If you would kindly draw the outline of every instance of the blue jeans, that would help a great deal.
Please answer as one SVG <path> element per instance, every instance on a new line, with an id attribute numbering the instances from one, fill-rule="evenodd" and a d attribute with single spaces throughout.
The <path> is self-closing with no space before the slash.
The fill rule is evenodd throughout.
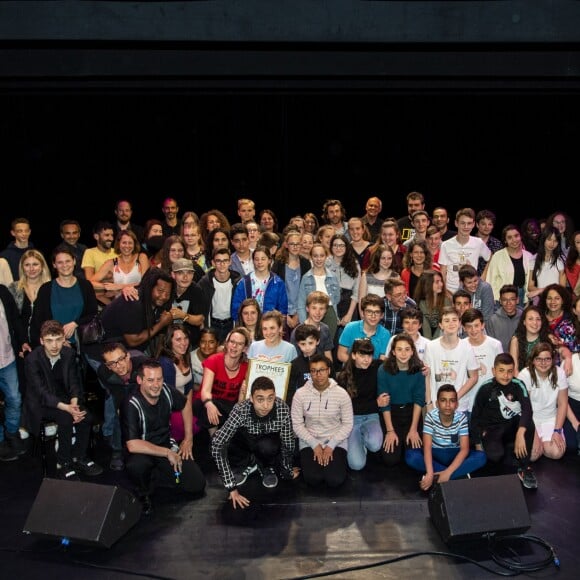
<path id="1" fill-rule="evenodd" d="M 0 389 L 4 395 L 4 403 L 5 427 L 6 433 L 13 435 L 18 432 L 20 426 L 22 402 L 19 386 L 17 367 L 16 360 L 0 370 Z M 0 442 L 4 440 L 4 430 L 0 427 Z"/>
<path id="2" fill-rule="evenodd" d="M 451 477 L 452 480 L 464 476 L 477 470 L 484 466 L 487 460 L 485 452 L 481 451 L 471 451 L 462 463 L 454 472 Z M 460 450 L 459 448 L 440 448 L 432 447 L 433 467 L 433 473 L 444 471 L 451 464 Z M 405 461 L 410 467 L 422 473 L 426 473 L 427 469 L 425 463 L 422 449 L 407 449 L 405 456 Z"/>
<path id="3" fill-rule="evenodd" d="M 354 421 L 353 428 L 348 439 L 348 444 L 347 459 L 350 469 L 358 471 L 364 468 L 366 464 L 367 451 L 376 452 L 381 449 L 383 442 L 383 434 L 378 413 L 373 413 L 366 415 L 354 415 Z"/>
<path id="4" fill-rule="evenodd" d="M 98 378 L 99 385 L 105 390 L 106 394 L 104 403 L 102 431 L 103 436 L 112 436 L 117 445 L 115 449 L 121 449 L 121 435 L 119 421 L 113 398 L 105 387 Z M 98 377 L 97 372 L 102 363 L 92 358 L 85 354 L 84 357 L 88 364 Z"/>

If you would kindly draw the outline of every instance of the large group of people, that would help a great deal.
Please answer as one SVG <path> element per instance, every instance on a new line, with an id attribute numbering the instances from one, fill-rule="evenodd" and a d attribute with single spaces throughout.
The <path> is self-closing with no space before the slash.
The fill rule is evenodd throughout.
<path id="1" fill-rule="evenodd" d="M 250 505 L 242 486 L 256 472 L 267 489 L 300 477 L 309 485 L 341 486 L 350 471 L 362 471 L 372 455 L 387 468 L 401 463 L 419 472 L 421 490 L 490 466 L 491 473 L 513 468 L 526 488 L 538 487 L 532 464 L 543 456 L 553 461 L 580 449 L 580 231 L 574 231 L 571 217 L 559 210 L 544 220 L 528 218 L 523 225 L 509 224 L 494 237 L 495 213 L 466 207 L 456 211 L 453 231 L 447 209 L 439 205 L 429 212 L 421 192 L 407 194 L 408 216 L 383 219 L 381 199 L 370 197 L 361 215 L 348 219 L 341 200 L 327 199 L 318 218 L 314 212 L 293 216 L 283 228 L 271 208 L 257 212 L 252 199 L 239 199 L 233 221 L 220 210 L 181 212 L 176 199 L 163 199 L 161 219 L 150 219 L 143 228 L 132 221 L 132 204 L 123 198 L 114 207 L 115 220 L 95 222 L 92 248 L 80 243 L 81 225 L 74 219 L 60 223 L 61 241 L 46 256 L 31 243 L 31 225 L 26 218 L 15 218 L 10 227 L 14 240 L 0 255 L 0 381 L 3 423 L 0 427 L 0 462 L 16 461 L 48 420 L 58 424 L 57 478 L 96 477 L 104 471 L 92 458 L 88 441 L 94 419 L 85 401 L 85 373 L 93 371 L 103 391 L 102 433 L 111 450 L 109 470 L 126 470 L 146 513 L 156 484 L 200 497 L 206 485 L 205 475 L 193 459 L 194 437 L 207 434 L 210 453 L 234 509 Z M 86 339 L 85 326 L 98 322 L 101 332 L 97 339 Z M 276 377 L 258 369 L 275 367 Z"/>

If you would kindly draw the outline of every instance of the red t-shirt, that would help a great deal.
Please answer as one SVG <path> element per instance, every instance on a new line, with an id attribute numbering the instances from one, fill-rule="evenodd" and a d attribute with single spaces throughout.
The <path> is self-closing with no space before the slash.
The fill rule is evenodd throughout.
<path id="1" fill-rule="evenodd" d="M 231 378 L 226 371 L 224 359 L 226 353 L 220 352 L 210 356 L 202 362 L 203 368 L 207 368 L 214 372 L 214 380 L 211 392 L 212 398 L 221 399 L 233 402 L 237 402 L 239 394 L 242 384 L 245 379 L 248 367 L 248 362 L 242 362 L 235 377 Z"/>

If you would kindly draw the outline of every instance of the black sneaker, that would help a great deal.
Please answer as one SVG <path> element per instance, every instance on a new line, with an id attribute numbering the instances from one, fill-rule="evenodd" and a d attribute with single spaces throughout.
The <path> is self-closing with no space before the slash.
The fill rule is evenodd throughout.
<path id="1" fill-rule="evenodd" d="M 139 496 L 139 498 L 142 508 L 142 514 L 146 516 L 148 516 L 152 513 L 153 509 L 151 498 L 149 495 Z"/>
<path id="2" fill-rule="evenodd" d="M 125 466 L 123 455 L 122 451 L 116 451 L 112 452 L 109 468 L 114 471 L 120 471 L 124 470 Z"/>
<path id="3" fill-rule="evenodd" d="M 6 462 L 18 460 L 18 455 L 14 453 L 13 449 L 8 442 L 5 440 L 0 442 L 0 461 Z"/>
<path id="4" fill-rule="evenodd" d="M 57 479 L 72 481 L 81 481 L 75 469 L 75 465 L 71 463 L 67 463 L 62 465 L 57 464 L 57 468 L 56 475 Z"/>
<path id="5" fill-rule="evenodd" d="M 264 487 L 269 488 L 275 488 L 278 484 L 278 477 L 272 467 L 266 467 L 259 470 L 262 476 L 262 483 Z"/>
<path id="6" fill-rule="evenodd" d="M 88 458 L 74 459 L 74 466 L 77 471 L 82 474 L 86 476 L 91 477 L 97 476 L 103 473 L 103 468 L 90 459 Z"/>
<path id="7" fill-rule="evenodd" d="M 537 489 L 538 486 L 536 477 L 531 467 L 527 467 L 526 469 L 519 468 L 517 474 L 522 483 L 525 488 L 530 489 Z"/>
<path id="8" fill-rule="evenodd" d="M 240 486 L 244 484 L 250 475 L 257 470 L 257 464 L 249 465 L 241 472 L 234 473 L 235 477 L 236 486 Z"/>
<path id="9" fill-rule="evenodd" d="M 11 434 L 6 434 L 6 440 L 10 446 L 13 452 L 17 456 L 24 455 L 27 451 L 28 446 L 27 446 L 26 442 L 21 439 L 19 431 L 15 432 L 17 433 Z"/>

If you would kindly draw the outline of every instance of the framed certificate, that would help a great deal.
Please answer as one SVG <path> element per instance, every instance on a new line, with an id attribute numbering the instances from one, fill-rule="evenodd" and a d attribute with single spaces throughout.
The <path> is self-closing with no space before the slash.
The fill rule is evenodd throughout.
<path id="1" fill-rule="evenodd" d="M 247 391 L 246 396 L 249 400 L 251 393 L 251 387 L 254 381 L 257 377 L 264 376 L 269 377 L 274 382 L 276 395 L 285 401 L 290 375 L 291 363 L 271 362 L 258 359 L 249 359 L 249 363 L 246 378 Z"/>

